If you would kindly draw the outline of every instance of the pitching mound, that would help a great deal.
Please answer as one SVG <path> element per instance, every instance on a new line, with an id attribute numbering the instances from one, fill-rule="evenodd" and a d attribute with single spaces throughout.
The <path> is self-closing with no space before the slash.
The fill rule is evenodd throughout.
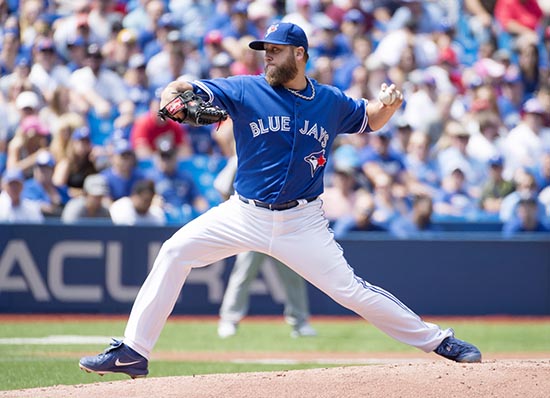
<path id="1" fill-rule="evenodd" d="M 507 397 L 521 396 L 533 398 L 550 396 L 550 360 L 490 360 L 480 364 L 458 364 L 446 361 L 418 362 L 316 369 L 310 370 L 208 375 L 176 377 L 152 378 L 71 386 L 64 386 L 0 392 L 0 397 L 86 398 L 109 397 L 131 397 L 140 398 L 163 397 L 231 397 L 246 398 L 273 397 L 288 398 L 310 397 L 314 398 L 331 397 L 413 397 L 417 398 L 444 397 Z"/>

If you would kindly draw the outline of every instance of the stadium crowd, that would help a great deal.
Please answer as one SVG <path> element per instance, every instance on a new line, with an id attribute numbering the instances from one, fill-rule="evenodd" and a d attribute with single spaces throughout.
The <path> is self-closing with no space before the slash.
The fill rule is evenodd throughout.
<path id="1" fill-rule="evenodd" d="M 468 221 L 490 220 L 502 223 L 504 233 L 550 230 L 550 4 L 539 0 L 457 0 L 435 1 L 401 0 L 256 0 L 252 1 L 168 0 L 0 0 L 0 169 L 1 175 L 0 222 L 43 222 L 54 219 L 66 223 L 96 220 L 126 225 L 185 223 L 222 199 L 212 193 L 212 179 L 232 154 L 215 135 L 220 126 L 192 127 L 158 119 L 160 89 L 177 77 L 188 80 L 263 73 L 262 53 L 248 49 L 249 41 L 262 37 L 268 25 L 279 20 L 297 23 L 307 33 L 310 43 L 308 74 L 319 82 L 334 85 L 354 98 L 376 98 L 381 82 L 394 83 L 405 95 L 404 107 L 381 132 L 339 137 L 326 173 L 325 212 L 338 238 L 351 231 L 388 231 L 401 238 L 420 231 L 438 230 L 436 220 L 453 219 Z M 215 158 L 221 166 L 211 171 L 207 165 Z M 205 174 L 192 172 L 200 163 Z"/>

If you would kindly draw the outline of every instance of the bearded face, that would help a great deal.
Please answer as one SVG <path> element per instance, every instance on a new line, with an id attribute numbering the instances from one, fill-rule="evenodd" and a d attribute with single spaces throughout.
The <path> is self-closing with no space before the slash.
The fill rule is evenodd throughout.
<path id="1" fill-rule="evenodd" d="M 272 86 L 279 86 L 295 78 L 298 73 L 298 69 L 293 55 L 293 51 L 289 51 L 285 59 L 282 64 L 278 66 L 274 65 L 267 65 L 265 69 L 265 74 L 267 82 Z"/>

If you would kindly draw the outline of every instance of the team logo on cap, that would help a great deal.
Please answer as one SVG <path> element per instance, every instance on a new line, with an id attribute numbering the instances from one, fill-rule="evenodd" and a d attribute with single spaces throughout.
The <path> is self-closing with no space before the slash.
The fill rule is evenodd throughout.
<path id="1" fill-rule="evenodd" d="M 276 31 L 277 31 L 279 25 L 278 24 L 274 24 L 270 26 L 267 30 L 265 36 L 266 37 L 270 34 Z"/>
<path id="2" fill-rule="evenodd" d="M 311 167 L 311 173 L 312 177 L 313 177 L 318 168 L 323 167 L 326 163 L 327 161 L 324 155 L 325 155 L 325 150 L 323 150 L 319 152 L 315 152 L 309 155 L 304 158 L 305 161 L 308 162 Z"/>

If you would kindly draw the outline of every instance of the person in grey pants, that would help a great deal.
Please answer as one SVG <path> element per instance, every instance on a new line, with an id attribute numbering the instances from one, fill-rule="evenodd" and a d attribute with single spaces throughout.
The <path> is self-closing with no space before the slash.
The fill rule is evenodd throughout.
<path id="1" fill-rule="evenodd" d="M 238 254 L 228 283 L 220 310 L 220 320 L 218 328 L 218 335 L 222 338 L 230 337 L 236 333 L 239 322 L 247 315 L 249 307 L 250 288 L 251 284 L 256 278 L 261 267 L 267 261 L 271 261 L 275 267 L 286 295 L 284 309 L 285 320 L 293 329 L 291 333 L 291 337 L 310 336 L 315 336 L 316 332 L 309 323 L 309 305 L 305 280 L 281 262 L 265 254 L 251 251 Z"/>

